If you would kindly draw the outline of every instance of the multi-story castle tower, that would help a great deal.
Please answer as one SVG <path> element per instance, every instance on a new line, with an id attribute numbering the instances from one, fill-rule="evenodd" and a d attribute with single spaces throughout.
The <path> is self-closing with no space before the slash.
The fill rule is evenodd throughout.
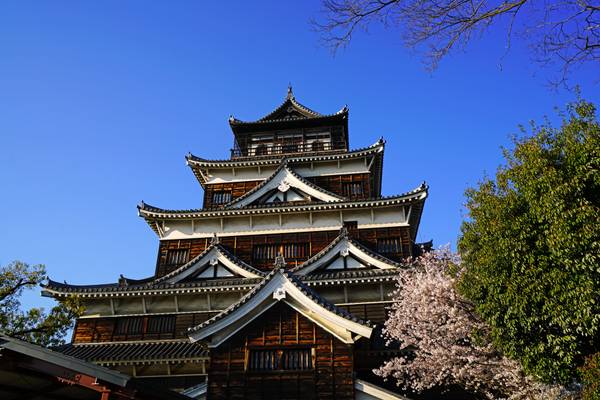
<path id="1" fill-rule="evenodd" d="M 347 106 L 330 116 L 317 113 L 297 102 L 290 87 L 284 103 L 258 121 L 246 122 L 230 117 L 229 122 L 235 138 L 230 160 L 207 160 L 188 154 L 187 162 L 204 190 L 204 208 L 189 210 L 167 210 L 141 203 L 138 212 L 160 239 L 155 274 L 140 281 L 122 277 L 114 284 L 79 286 L 50 281 L 43 292 L 58 299 L 79 295 L 87 310 L 76 323 L 72 343 L 62 348 L 65 353 L 163 384 L 180 390 L 208 382 L 195 391 L 200 394 L 206 388 L 209 399 L 250 398 L 316 398 L 323 399 L 382 398 L 386 394 L 368 382 L 374 378 L 371 370 L 391 355 L 383 350 L 379 334 L 394 285 L 394 278 L 402 261 L 420 251 L 415 241 L 428 186 L 424 185 L 403 194 L 381 197 L 384 140 L 365 148 L 349 151 Z"/>

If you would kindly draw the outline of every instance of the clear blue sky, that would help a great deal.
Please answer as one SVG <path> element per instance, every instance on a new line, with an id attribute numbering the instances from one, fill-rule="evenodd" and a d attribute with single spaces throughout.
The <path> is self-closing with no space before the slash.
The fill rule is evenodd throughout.
<path id="1" fill-rule="evenodd" d="M 263 2 L 29 1 L 2 2 L 0 6 L 0 207 L 0 265 L 16 260 L 46 264 L 51 278 L 77 283 L 115 282 L 120 272 L 135 279 L 154 272 L 158 238 L 136 214 L 136 205 L 140 200 L 166 208 L 200 208 L 203 191 L 183 160 L 188 151 L 207 158 L 226 158 L 233 141 L 226 120 L 231 113 L 244 120 L 262 116 L 281 102 L 290 81 L 300 102 L 322 113 L 335 112 L 345 104 L 349 104 L 351 148 L 369 145 L 382 135 L 387 139 L 384 179 L 384 194 L 404 192 L 427 180 L 431 188 L 418 239 L 455 245 L 461 220 L 464 188 L 477 182 L 485 171 L 492 174 L 501 161 L 500 146 L 508 144 L 518 125 L 542 118 L 575 97 L 573 93 L 549 90 L 546 85 L 549 74 L 531 62 L 527 48 L 516 43 L 500 65 L 505 43 L 501 32 L 494 31 L 443 62 L 433 74 L 426 72 L 419 58 L 402 47 L 397 31 L 378 28 L 357 35 L 349 48 L 334 57 L 319 45 L 318 36 L 310 29 L 309 18 L 319 15 L 319 1 L 276 1 Z M 600 102 L 592 67 L 573 76 L 587 99 Z M 35 296 L 25 304 L 52 304 Z"/>

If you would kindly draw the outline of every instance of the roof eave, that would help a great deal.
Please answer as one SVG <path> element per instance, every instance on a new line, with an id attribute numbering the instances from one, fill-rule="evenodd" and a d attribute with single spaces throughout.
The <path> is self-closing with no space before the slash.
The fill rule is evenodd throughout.
<path id="1" fill-rule="evenodd" d="M 340 150 L 329 151 L 325 154 L 295 155 L 292 156 L 283 154 L 274 156 L 265 156 L 265 158 L 257 158 L 240 160 L 238 159 L 216 160 L 209 160 L 189 154 L 186 157 L 187 164 L 194 172 L 194 174 L 200 174 L 199 169 L 206 168 L 221 168 L 250 167 L 260 165 L 278 165 L 285 161 L 291 165 L 298 163 L 316 161 L 322 160 L 327 161 L 339 159 L 345 159 L 368 156 L 375 153 L 384 152 L 385 141 L 381 139 L 372 145 L 367 147 L 356 149 L 350 151 Z M 201 178 L 200 180 L 201 184 L 205 181 Z"/>

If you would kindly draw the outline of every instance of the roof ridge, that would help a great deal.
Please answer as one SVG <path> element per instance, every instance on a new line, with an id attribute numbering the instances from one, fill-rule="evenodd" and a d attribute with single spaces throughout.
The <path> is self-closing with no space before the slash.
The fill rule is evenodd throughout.
<path id="1" fill-rule="evenodd" d="M 163 282 L 155 285 L 124 286 L 120 286 L 116 283 L 101 285 L 75 285 L 65 284 L 53 281 L 49 281 L 43 288 L 47 291 L 54 291 L 66 294 L 73 293 L 98 293 L 136 291 L 156 291 L 201 288 L 225 287 L 235 285 L 253 285 L 262 277 L 250 278 L 234 277 L 236 278 L 226 278 L 168 284 Z"/>
<path id="2" fill-rule="evenodd" d="M 288 89 L 285 99 L 275 109 L 257 120 L 251 121 L 246 121 L 240 120 L 231 115 L 229 118 L 230 125 L 243 124 L 264 123 L 280 121 L 297 120 L 328 117 L 339 115 L 348 112 L 347 104 L 338 112 L 331 114 L 323 114 L 313 110 L 299 102 L 293 93 L 292 87 L 288 85 Z M 305 117 L 272 118 L 284 109 L 286 105 L 291 105 Z"/>

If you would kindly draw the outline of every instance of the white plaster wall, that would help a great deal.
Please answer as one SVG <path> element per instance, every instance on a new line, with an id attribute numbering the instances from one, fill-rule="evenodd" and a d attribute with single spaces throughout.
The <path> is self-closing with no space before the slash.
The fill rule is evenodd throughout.
<path id="1" fill-rule="evenodd" d="M 347 289 L 348 295 L 348 302 L 363 302 L 380 301 L 380 288 L 379 283 L 373 284 L 366 283 L 362 283 L 358 285 L 348 285 Z"/>
<path id="2" fill-rule="evenodd" d="M 313 162 L 312 170 L 310 163 L 294 164 L 292 167 L 295 172 L 304 177 L 345 174 L 365 173 L 369 172 L 367 168 L 371 157 L 369 156 L 366 164 L 364 157 L 348 160 L 341 160 L 338 167 L 338 161 Z M 260 174 L 258 167 L 249 167 L 235 168 L 235 175 L 232 168 L 217 168 L 209 169 L 206 184 L 226 183 L 246 181 L 264 180 L 273 174 L 279 165 L 260 167 Z"/>
<path id="3" fill-rule="evenodd" d="M 109 300 L 105 299 L 100 299 L 94 300 L 90 299 L 86 299 L 83 303 L 84 309 L 83 316 L 99 315 L 103 316 L 104 315 L 111 315 L 111 311 L 110 304 Z"/>
<path id="4" fill-rule="evenodd" d="M 174 298 L 171 296 L 153 296 L 151 297 L 146 297 L 146 308 L 148 313 L 174 312 L 175 312 L 175 307 Z"/>
<path id="5" fill-rule="evenodd" d="M 116 298 L 113 300 L 115 308 L 115 314 L 139 314 L 143 313 L 142 301 L 142 297 L 135 297 L 133 298 Z"/>
<path id="6" fill-rule="evenodd" d="M 177 295 L 179 308 L 180 312 L 191 311 L 207 311 L 208 309 L 207 295 L 204 293 L 197 293 L 199 294 L 181 295 Z"/>
<path id="7" fill-rule="evenodd" d="M 175 220 L 165 221 L 165 235 L 161 238 L 166 239 L 211 238 L 215 232 L 220 236 L 230 236 L 275 233 L 298 232 L 304 232 L 318 230 L 335 230 L 341 228 L 342 221 L 357 221 L 360 228 L 370 228 L 400 226 L 406 226 L 402 205 L 375 209 L 372 216 L 370 209 L 352 210 L 344 210 L 340 217 L 340 211 L 330 211 L 312 212 L 312 224 L 310 224 L 309 212 L 297 213 L 281 213 L 281 222 L 278 214 L 273 214 L 258 216 L 252 216 L 252 224 L 249 216 L 237 217 L 224 217 L 222 230 L 220 220 L 216 218 L 194 219 L 194 232 L 192 233 L 192 220 Z"/>

